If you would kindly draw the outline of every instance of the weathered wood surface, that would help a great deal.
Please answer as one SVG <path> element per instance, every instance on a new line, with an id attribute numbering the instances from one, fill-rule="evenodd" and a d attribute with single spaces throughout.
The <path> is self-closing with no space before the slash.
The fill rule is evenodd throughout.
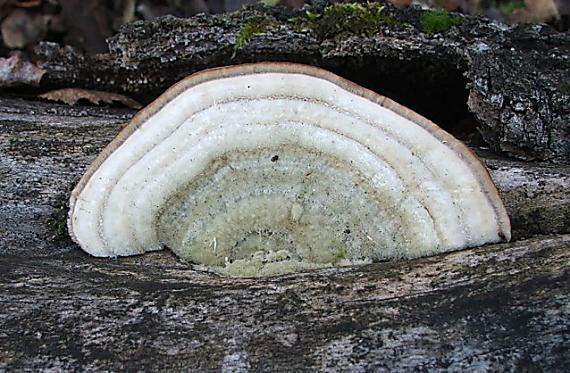
<path id="1" fill-rule="evenodd" d="M 528 163 L 497 158 L 486 152 L 479 151 L 480 156 L 488 168 L 508 211 L 512 226 L 514 240 L 539 234 L 562 233 L 570 233 L 570 166 L 556 166 L 544 163 Z"/>
<path id="2" fill-rule="evenodd" d="M 429 34 L 422 30 L 420 18 L 423 11 L 417 8 L 401 10 L 388 5 L 384 11 L 389 21 L 379 27 L 379 31 L 370 37 L 350 34 L 322 36 L 312 28 L 299 26 L 299 18 L 307 17 L 304 11 L 295 12 L 279 8 L 249 8 L 236 13 L 209 16 L 201 15 L 188 19 L 164 18 L 149 22 L 137 22 L 125 26 L 119 34 L 109 40 L 110 53 L 96 56 L 81 56 L 69 49 L 46 43 L 39 46 L 37 51 L 46 72 L 41 81 L 41 87 L 79 86 L 127 93 L 144 100 L 155 97 L 170 85 L 191 73 L 210 67 L 265 60 L 298 62 L 321 66 L 386 95 L 412 108 L 438 123 L 451 126 L 468 118 L 468 110 L 477 118 L 484 138 L 495 150 L 527 160 L 553 160 L 565 163 L 570 162 L 570 132 L 568 124 L 570 113 L 570 34 L 557 32 L 544 25 L 526 25 L 510 26 L 480 18 L 461 16 L 461 24 L 441 33 Z M 237 37 L 246 24 L 260 18 L 269 20 L 268 31 L 252 37 L 233 57 Z M 312 12 L 319 13 L 323 8 L 310 8 Z"/>
<path id="3" fill-rule="evenodd" d="M 65 221 L 68 198 L 72 188 L 90 162 L 107 143 L 111 141 L 133 114 L 133 111 L 89 108 L 71 108 L 61 105 L 19 100 L 0 99 L 0 253 L 14 253 L 30 255 L 50 255 L 70 250 L 68 246 L 53 245 L 61 238 L 65 236 Z"/>
<path id="4" fill-rule="evenodd" d="M 566 372 L 569 365 L 570 290 L 568 272 L 570 260 L 570 235 L 463 251 L 409 262 L 383 263 L 348 269 L 328 270 L 261 280 L 227 280 L 196 273 L 164 258 L 156 263 L 144 263 L 144 258 L 116 260 L 90 258 L 85 256 L 51 258 L 1 257 L 0 265 L 0 370 L 103 371 L 355 371 L 518 371 Z"/>
<path id="5" fill-rule="evenodd" d="M 405 371 L 416 369 L 478 371 L 485 369 L 509 371 L 542 370 L 563 372 L 569 364 L 570 293 L 569 289 L 570 235 L 560 234 L 569 230 L 570 167 L 513 161 L 482 154 L 506 202 L 517 237 L 555 232 L 559 235 L 463 251 L 425 259 L 315 272 L 261 280 L 229 280 L 191 271 L 166 251 L 136 258 L 100 259 L 90 258 L 66 237 L 64 226 L 68 194 L 90 161 L 118 132 L 133 114 L 130 110 L 84 107 L 70 108 L 62 105 L 12 99 L 0 99 L 0 370 L 166 370 L 278 371 L 309 370 L 368 371 L 372 370 Z"/>

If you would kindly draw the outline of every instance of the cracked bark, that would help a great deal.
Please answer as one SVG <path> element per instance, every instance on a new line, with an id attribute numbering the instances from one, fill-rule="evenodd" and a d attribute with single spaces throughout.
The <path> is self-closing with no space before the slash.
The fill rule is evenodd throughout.
<path id="1" fill-rule="evenodd" d="M 50 88 L 74 85 L 102 90 L 123 92 L 144 100 L 152 99 L 173 83 L 194 72 L 210 67 L 265 60 L 300 62 L 324 67 L 401 102 L 440 124 L 452 126 L 464 119 L 458 113 L 470 111 L 478 121 L 479 130 L 493 150 L 525 160 L 551 160 L 568 164 L 570 158 L 570 132 L 567 123 L 570 112 L 570 33 L 558 33 L 543 25 L 527 25 L 509 26 L 480 18 L 461 16 L 461 24 L 441 33 L 429 34 L 422 32 L 419 19 L 423 11 L 416 8 L 401 10 L 387 5 L 384 13 L 393 21 L 371 37 L 347 35 L 324 39 L 309 27 L 300 27 L 295 19 L 306 14 L 279 8 L 249 8 L 235 13 L 219 15 L 199 15 L 189 19 L 163 18 L 150 22 L 136 22 L 123 27 L 120 33 L 109 40 L 110 53 L 94 56 L 85 56 L 49 43 L 42 43 L 36 51 L 46 72 L 41 81 L 42 88 Z M 267 32 L 254 36 L 232 57 L 237 35 L 247 22 L 260 17 L 270 20 Z"/>

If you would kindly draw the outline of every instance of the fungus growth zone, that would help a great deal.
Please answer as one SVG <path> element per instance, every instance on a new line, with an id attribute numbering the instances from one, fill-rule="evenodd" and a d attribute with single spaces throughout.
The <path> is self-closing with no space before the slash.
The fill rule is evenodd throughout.
<path id="1" fill-rule="evenodd" d="M 95 160 L 72 193 L 68 225 L 71 236 L 86 251 L 95 256 L 116 256 L 133 255 L 168 247 L 183 260 L 199 268 L 231 276 L 254 277 L 280 274 L 323 267 L 348 265 L 397 258 L 412 258 L 510 239 L 509 219 L 485 167 L 464 145 L 426 119 L 388 99 L 323 70 L 308 66 L 284 63 L 259 63 L 207 70 L 184 79 L 139 113 L 115 140 Z"/>

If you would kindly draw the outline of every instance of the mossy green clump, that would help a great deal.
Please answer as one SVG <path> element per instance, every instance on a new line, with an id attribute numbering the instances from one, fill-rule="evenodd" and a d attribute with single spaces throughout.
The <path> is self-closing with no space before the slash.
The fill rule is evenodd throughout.
<path id="1" fill-rule="evenodd" d="M 510 1 L 506 2 L 501 2 L 498 6 L 498 8 L 503 15 L 509 17 L 515 10 L 520 9 L 525 9 L 526 5 L 524 1 Z"/>
<path id="2" fill-rule="evenodd" d="M 65 236 L 66 234 L 67 224 L 66 220 L 59 220 L 53 223 L 54 231 L 53 238 L 60 238 Z"/>
<path id="3" fill-rule="evenodd" d="M 443 10 L 429 10 L 422 13 L 420 17 L 420 21 L 421 27 L 423 32 L 430 34 L 436 33 L 443 32 L 454 26 L 461 24 L 461 20 L 459 17 L 450 15 L 447 11 Z"/>
<path id="4" fill-rule="evenodd" d="M 49 219 L 48 224 L 50 232 L 50 240 L 56 241 L 64 238 L 68 236 L 67 231 L 67 212 L 69 208 L 66 200 L 56 211 L 54 211 L 51 215 Z"/>
<path id="5" fill-rule="evenodd" d="M 383 25 L 398 23 L 394 19 L 383 14 L 384 7 L 376 3 L 371 3 L 364 5 L 357 3 L 340 3 L 332 5 L 326 7 L 322 13 L 314 13 L 307 11 L 306 16 L 301 22 L 301 26 L 309 28 L 313 30 L 322 38 L 339 38 L 351 35 L 363 35 L 370 37 L 377 33 Z"/>
<path id="6" fill-rule="evenodd" d="M 233 53 L 232 58 L 234 58 L 237 52 L 255 36 L 267 32 L 270 22 L 270 20 L 266 17 L 261 16 L 257 16 L 248 21 L 240 30 L 237 35 Z"/>

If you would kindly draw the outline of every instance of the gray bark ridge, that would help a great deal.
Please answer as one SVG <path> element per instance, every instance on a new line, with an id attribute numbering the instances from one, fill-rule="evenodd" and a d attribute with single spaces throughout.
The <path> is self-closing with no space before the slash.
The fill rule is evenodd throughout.
<path id="1" fill-rule="evenodd" d="M 122 92 L 149 99 L 155 97 L 175 82 L 190 74 L 205 68 L 265 60 L 298 62 L 324 67 L 384 93 L 396 92 L 395 97 L 414 102 L 412 95 L 422 95 L 418 85 L 428 90 L 446 91 L 447 79 L 459 81 L 458 95 L 466 88 L 468 92 L 468 108 L 479 121 L 481 134 L 494 150 L 525 160 L 549 160 L 566 163 L 570 162 L 570 138 L 568 122 L 570 111 L 570 34 L 557 32 L 544 25 L 522 25 L 510 26 L 480 18 L 454 15 L 461 22 L 441 32 L 427 33 L 422 29 L 421 18 L 425 11 L 417 8 L 402 10 L 386 5 L 384 12 L 387 20 L 370 36 L 346 33 L 325 37 L 298 20 L 307 20 L 306 10 L 294 12 L 280 8 L 247 8 L 238 12 L 220 15 L 200 15 L 187 19 L 167 17 L 148 22 L 135 22 L 122 28 L 119 34 L 109 40 L 110 53 L 93 57 L 80 55 L 69 49 L 44 42 L 37 50 L 45 70 L 41 85 L 50 87 L 76 85 L 91 88 Z M 268 19 L 266 31 L 253 35 L 236 51 L 236 41 L 246 25 Z M 437 106 L 437 111 L 455 109 L 448 104 L 432 99 L 428 106 Z M 429 101 L 432 95 L 427 92 L 415 101 Z M 318 14 L 322 9 L 307 9 Z M 355 77 L 354 71 L 360 71 L 362 76 Z"/>
<path id="2" fill-rule="evenodd" d="M 570 260 L 570 236 L 566 235 L 462 251 L 423 259 L 313 272 L 266 279 L 249 280 L 225 279 L 195 272 L 178 263 L 137 258 L 116 260 L 81 257 L 51 258 L 0 257 L 0 371 L 220 371 L 228 372 L 269 371 L 388 371 L 392 372 L 425 371 L 536 371 L 565 372 L 570 362 L 568 332 L 570 321 L 568 267 Z M 160 257 L 166 253 L 154 253 L 149 256 Z"/>

